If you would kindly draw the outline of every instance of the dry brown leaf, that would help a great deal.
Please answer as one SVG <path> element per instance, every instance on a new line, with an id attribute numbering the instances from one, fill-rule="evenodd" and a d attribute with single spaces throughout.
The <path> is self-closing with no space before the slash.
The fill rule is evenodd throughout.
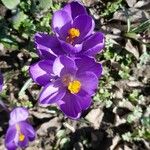
<path id="1" fill-rule="evenodd" d="M 133 7 L 137 1 L 138 0 L 126 0 L 127 3 L 129 7 Z"/>
<path id="2" fill-rule="evenodd" d="M 126 44 L 125 47 L 126 50 L 134 55 L 137 60 L 139 59 L 139 53 L 138 49 L 133 46 L 131 42 L 132 41 L 128 39 Z"/>
<path id="3" fill-rule="evenodd" d="M 37 129 L 37 134 L 40 136 L 45 136 L 49 133 L 49 129 L 53 128 L 53 130 L 57 131 L 61 128 L 61 124 L 58 118 L 56 118 L 58 117 L 54 118 L 47 122 L 42 124 L 38 130 Z"/>
<path id="4" fill-rule="evenodd" d="M 120 140 L 120 137 L 119 136 L 115 136 L 112 141 L 112 145 L 110 146 L 110 150 L 114 150 L 115 148 L 118 144 Z"/>
<path id="5" fill-rule="evenodd" d="M 150 15 L 145 11 L 138 9 L 137 9 L 133 7 L 125 10 L 128 12 L 123 12 L 125 11 L 123 10 L 119 10 L 115 12 L 113 16 L 113 20 L 119 20 L 125 22 L 127 22 L 127 18 L 126 13 L 128 14 L 131 24 L 132 23 L 140 22 L 145 21 L 150 18 Z"/>
<path id="6" fill-rule="evenodd" d="M 137 2 L 134 6 L 135 8 L 139 8 L 145 10 L 147 9 L 148 11 L 150 7 L 150 1 L 148 0 L 141 0 Z"/>
<path id="7" fill-rule="evenodd" d="M 85 118 L 86 119 L 93 124 L 94 128 L 97 129 L 99 128 L 104 115 L 103 111 L 102 110 L 98 108 L 99 109 L 93 109 L 89 112 Z"/>

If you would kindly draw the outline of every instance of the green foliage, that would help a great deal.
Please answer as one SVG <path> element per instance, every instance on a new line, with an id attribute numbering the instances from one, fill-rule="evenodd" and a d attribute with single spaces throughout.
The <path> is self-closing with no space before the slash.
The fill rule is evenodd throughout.
<path id="1" fill-rule="evenodd" d="M 138 90 L 135 89 L 135 91 L 134 89 L 132 93 L 130 93 L 129 98 L 129 100 L 135 102 L 133 101 L 138 101 L 138 98 L 139 94 Z"/>
<path id="2" fill-rule="evenodd" d="M 150 140 L 150 117 L 143 117 L 141 120 L 141 125 L 137 127 L 137 128 L 132 131 L 134 132 L 128 132 L 122 135 L 123 140 L 129 142 L 138 141 L 142 141 L 143 139 L 148 140 Z"/>
<path id="3" fill-rule="evenodd" d="M 107 49 L 104 54 L 104 58 L 107 60 L 109 60 L 113 59 L 114 55 L 115 54 L 111 51 Z"/>
<path id="4" fill-rule="evenodd" d="M 67 137 L 66 130 L 62 129 L 63 130 L 59 130 L 56 135 L 56 136 L 59 140 L 60 148 L 65 149 L 67 149 L 69 146 L 70 139 L 71 138 Z M 58 145 L 57 144 L 59 143 L 56 143 L 55 148 L 53 149 L 58 149 Z"/>
<path id="5" fill-rule="evenodd" d="M 129 132 L 126 133 L 122 135 L 123 140 L 128 142 L 132 140 L 132 134 Z"/>
<path id="6" fill-rule="evenodd" d="M 64 138 L 66 135 L 66 134 L 65 130 L 59 130 L 56 135 L 56 137 L 60 139 L 60 138 Z"/>
<path id="7" fill-rule="evenodd" d="M 141 65 L 145 65 L 149 63 L 150 61 L 150 53 L 146 51 L 140 56 L 140 63 Z"/>
<path id="8" fill-rule="evenodd" d="M 150 30 L 150 20 L 146 20 L 146 21 L 140 24 L 136 27 L 132 28 L 130 32 L 137 33 L 138 33 L 138 34 L 143 32 L 147 30 Z"/>
<path id="9" fill-rule="evenodd" d="M 131 65 L 133 60 L 132 59 L 131 55 L 127 54 L 123 52 L 119 52 L 114 49 L 114 45 L 115 45 L 119 44 L 117 43 L 113 40 L 108 38 L 106 38 L 106 44 L 105 49 L 103 53 L 103 56 L 106 61 L 110 61 L 112 63 L 116 63 L 119 67 L 120 68 L 115 70 L 117 75 L 117 76 L 114 75 L 115 73 L 112 67 L 103 65 L 103 74 L 106 75 L 102 77 L 100 81 L 99 88 L 100 89 L 94 97 L 94 100 L 98 102 L 100 102 L 100 101 L 105 103 L 105 105 L 107 108 L 112 106 L 113 102 L 112 103 L 114 95 L 112 91 L 113 86 L 115 82 L 115 80 L 118 80 L 119 75 L 121 79 L 129 79 L 130 75 L 130 70 L 131 72 L 130 65 Z"/>
<path id="10" fill-rule="evenodd" d="M 16 105 L 18 107 L 32 108 L 33 106 L 32 102 L 28 100 L 21 100 L 20 102 L 16 102 L 15 106 Z"/>
<path id="11" fill-rule="evenodd" d="M 7 98 L 7 95 L 6 90 L 2 90 L 4 91 L 1 91 L 0 96 L 0 98 L 5 99 Z"/>
<path id="12" fill-rule="evenodd" d="M 123 140 L 129 142 L 138 141 L 142 141 L 143 139 L 148 140 L 150 140 L 150 129 L 148 129 L 144 127 L 140 127 L 140 128 L 134 130 L 134 132 L 130 133 L 132 132 L 128 132 L 122 135 Z"/>
<path id="13" fill-rule="evenodd" d="M 123 64 L 121 64 L 121 70 L 119 72 L 120 77 L 123 79 L 127 79 L 131 76 L 129 74 L 130 72 L 130 68 L 127 66 Z"/>
<path id="14" fill-rule="evenodd" d="M 23 24 L 24 20 L 26 20 L 28 18 L 26 14 L 23 13 L 25 12 L 19 11 L 13 18 L 12 25 L 13 23 L 13 28 L 17 30 L 18 30 L 22 22 Z"/>
<path id="15" fill-rule="evenodd" d="M 122 79 L 129 79 L 130 75 L 130 66 L 132 62 L 131 56 L 128 54 L 126 54 L 124 58 L 120 59 L 121 61 L 120 60 L 121 65 L 121 69 L 120 69 L 118 74 L 119 74 Z"/>
<path id="16" fill-rule="evenodd" d="M 129 114 L 127 118 L 127 122 L 131 123 L 138 120 L 142 115 L 142 111 L 141 107 L 137 106 L 136 106 L 133 111 L 133 112 Z"/>
<path id="17" fill-rule="evenodd" d="M 36 4 L 36 9 L 41 10 L 47 10 L 52 7 L 52 0 L 34 0 L 34 1 L 37 5 Z"/>
<path id="18" fill-rule="evenodd" d="M 28 79 L 23 86 L 20 91 L 18 95 L 20 96 L 18 97 L 23 97 L 25 95 L 25 91 L 30 85 L 32 81 L 32 79 Z"/>
<path id="19" fill-rule="evenodd" d="M 137 26 L 135 27 L 131 27 L 131 29 L 128 29 L 127 33 L 124 33 L 124 35 L 126 38 L 130 38 L 140 43 L 140 44 L 144 44 L 148 47 L 150 47 L 150 44 L 148 43 L 143 42 L 144 37 L 142 35 L 144 32 L 146 36 L 148 36 L 150 31 L 150 20 L 147 20 L 141 23 Z"/>
<path id="20" fill-rule="evenodd" d="M 69 146 L 70 139 L 67 137 L 66 138 L 62 138 L 60 142 L 60 146 L 62 149 L 66 149 L 67 150 Z"/>
<path id="21" fill-rule="evenodd" d="M 120 4 L 122 3 L 122 0 L 117 0 L 114 2 L 108 2 L 106 8 L 102 14 L 100 15 L 104 17 L 106 16 L 109 16 L 120 8 Z"/>
<path id="22" fill-rule="evenodd" d="M 14 9 L 20 2 L 20 0 L 2 0 L 2 3 L 9 9 Z"/>
<path id="23" fill-rule="evenodd" d="M 60 8 L 60 4 L 59 3 L 55 4 L 52 0 L 27 0 L 28 1 L 22 0 L 20 3 L 20 0 L 17 4 L 15 0 L 11 1 L 5 0 L 4 3 L 5 5 L 9 5 L 13 7 L 13 9 L 14 9 L 10 20 L 6 22 L 5 21 L 3 18 L 1 18 L 0 23 L 0 27 L 1 31 L 0 40 L 4 45 L 6 48 L 11 49 L 18 49 L 18 47 L 22 48 L 22 41 L 21 43 L 17 42 L 25 39 L 30 41 L 28 45 L 26 45 L 26 48 L 30 51 L 34 50 L 33 49 L 32 38 L 35 33 L 39 31 L 40 32 L 46 32 L 51 33 L 50 23 L 52 15 L 49 13 Z M 11 31 L 15 32 L 15 37 L 11 32 Z M 17 41 L 16 41 L 17 38 L 19 40 Z M 12 4 L 13 1 L 13 6 Z"/>
<path id="24" fill-rule="evenodd" d="M 105 105 L 107 108 L 111 107 L 112 103 L 112 101 L 111 101 L 113 97 L 113 93 L 111 91 L 112 87 L 114 84 L 114 80 L 110 75 L 108 71 L 109 70 L 106 66 L 105 68 L 104 66 L 103 71 L 105 75 L 105 76 L 102 77 L 100 81 L 99 88 L 99 90 L 96 94 L 93 99 L 94 99 L 94 101 L 100 102 L 100 101 L 105 103 Z"/>
<path id="25" fill-rule="evenodd" d="M 150 129 L 150 117 L 143 117 L 141 120 L 142 125 L 145 126 L 145 127 Z"/>
<path id="26" fill-rule="evenodd" d="M 26 75 L 27 77 L 28 73 L 29 66 L 26 66 L 26 65 L 21 69 L 21 71 L 25 77 Z"/>

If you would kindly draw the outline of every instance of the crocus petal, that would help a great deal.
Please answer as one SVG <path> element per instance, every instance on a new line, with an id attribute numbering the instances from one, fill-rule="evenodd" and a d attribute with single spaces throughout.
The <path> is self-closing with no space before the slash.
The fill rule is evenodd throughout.
<path id="1" fill-rule="evenodd" d="M 94 58 L 90 58 L 86 56 L 82 56 L 81 58 L 78 58 L 75 60 L 78 70 L 77 74 L 84 73 L 82 72 L 88 71 L 92 72 L 99 78 L 101 76 L 102 72 L 102 65 L 100 63 L 96 62 Z"/>
<path id="2" fill-rule="evenodd" d="M 55 75 L 60 76 L 64 74 L 73 74 L 71 75 L 75 74 L 76 70 L 77 70 L 74 60 L 66 56 L 61 56 L 57 58 L 56 58 L 53 65 L 53 71 Z"/>
<path id="3" fill-rule="evenodd" d="M 49 83 L 50 81 L 51 78 L 52 80 L 52 66 L 53 62 L 50 60 L 42 60 L 30 66 L 29 72 L 33 80 L 38 84 L 43 86 Z"/>
<path id="4" fill-rule="evenodd" d="M 60 40 L 61 45 L 64 51 L 68 54 L 73 54 L 73 55 L 81 51 L 82 49 L 82 44 L 75 44 L 74 46 L 64 41 Z"/>
<path id="5" fill-rule="evenodd" d="M 7 131 L 5 137 L 5 145 L 8 150 L 16 150 L 17 148 L 17 146 L 15 142 L 14 141 L 16 134 L 16 129 L 15 125 L 11 126 L 10 126 Z"/>
<path id="6" fill-rule="evenodd" d="M 66 38 L 68 35 L 68 31 L 72 26 L 72 24 L 70 22 L 68 23 L 63 26 L 61 26 L 63 27 L 59 29 L 61 30 L 58 30 L 56 35 L 57 35 L 58 38 L 66 42 L 67 39 Z"/>
<path id="7" fill-rule="evenodd" d="M 52 18 L 52 26 L 55 33 L 59 35 L 59 32 L 62 27 L 70 22 L 71 24 L 72 19 L 71 18 L 68 14 L 68 13 L 62 10 L 59 10 L 55 12 Z"/>
<path id="8" fill-rule="evenodd" d="M 95 24 L 93 19 L 91 19 L 93 18 L 87 15 L 81 15 L 77 17 L 76 17 L 73 23 L 73 27 L 79 29 L 80 33 L 80 36 L 79 37 L 75 39 L 74 43 L 81 43 L 87 36 L 91 35 L 95 27 Z"/>
<path id="9" fill-rule="evenodd" d="M 77 2 L 72 2 L 68 4 L 62 9 L 65 11 L 69 14 L 72 19 L 75 19 L 78 15 L 87 14 L 85 7 Z"/>
<path id="10" fill-rule="evenodd" d="M 81 113 L 82 109 L 78 100 L 76 96 L 72 94 L 68 93 L 67 93 L 62 100 L 58 101 L 57 103 L 59 106 L 62 112 L 67 116 L 73 119 L 78 119 L 81 115 Z"/>
<path id="11" fill-rule="evenodd" d="M 10 114 L 10 118 L 9 125 L 13 125 L 21 121 L 24 121 L 28 118 L 29 114 L 27 109 L 22 107 L 17 107 L 19 108 L 15 108 Z"/>
<path id="12" fill-rule="evenodd" d="M 98 87 L 98 79 L 96 75 L 93 73 L 88 71 L 80 74 L 77 74 L 76 77 L 81 83 L 81 88 L 85 91 L 90 95 L 92 95 L 96 92 L 95 91 Z"/>
<path id="13" fill-rule="evenodd" d="M 100 32 L 96 32 L 98 33 L 95 33 L 88 38 L 83 44 L 83 49 L 82 53 L 84 50 L 84 54 L 90 56 L 94 56 L 104 48 L 104 40 L 105 42 L 104 38 L 104 34 Z"/>
<path id="14" fill-rule="evenodd" d="M 57 37 L 50 35 L 42 33 L 36 33 L 35 36 L 35 43 L 39 56 L 44 59 L 49 59 L 54 60 L 57 56 L 58 55 L 64 54 L 63 53 L 63 52 L 60 44 L 57 38 Z"/>
<path id="15" fill-rule="evenodd" d="M 23 122 L 21 122 L 19 123 L 22 133 L 24 133 L 29 140 L 29 141 L 33 141 L 35 138 L 35 131 L 31 125 L 25 121 Z"/>
<path id="16" fill-rule="evenodd" d="M 90 95 L 88 95 L 88 93 L 82 89 L 81 89 L 79 93 L 77 95 L 76 93 L 76 98 L 79 102 L 82 109 L 83 110 L 85 110 L 90 107 L 92 100 Z"/>
<path id="17" fill-rule="evenodd" d="M 3 84 L 3 77 L 0 71 L 0 92 L 2 90 Z"/>
<path id="18" fill-rule="evenodd" d="M 45 86 L 40 94 L 39 99 L 39 103 L 42 104 L 51 104 L 56 102 L 64 97 L 66 91 L 65 90 L 65 89 L 60 81 L 56 80 L 58 81 L 53 82 L 55 83 L 52 82 L 48 84 Z"/>

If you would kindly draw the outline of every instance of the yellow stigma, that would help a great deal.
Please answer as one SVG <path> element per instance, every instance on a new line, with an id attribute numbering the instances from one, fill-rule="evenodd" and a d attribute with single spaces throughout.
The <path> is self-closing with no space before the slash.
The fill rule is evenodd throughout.
<path id="1" fill-rule="evenodd" d="M 24 141 L 25 137 L 24 134 L 20 133 L 19 136 L 19 141 L 22 141 L 20 142 Z"/>
<path id="2" fill-rule="evenodd" d="M 80 36 L 80 32 L 79 29 L 73 28 L 72 28 L 68 30 L 68 35 L 66 39 L 67 42 L 71 44 L 73 44 L 73 43 L 75 39 L 75 38 Z"/>
<path id="3" fill-rule="evenodd" d="M 70 38 L 73 39 L 80 36 L 80 33 L 79 29 L 73 28 L 71 28 L 68 32 Z"/>
<path id="4" fill-rule="evenodd" d="M 16 125 L 16 130 L 18 131 L 19 135 L 19 141 L 22 141 L 20 142 L 24 141 L 25 137 L 25 135 L 21 133 L 21 130 L 19 125 L 17 123 Z"/>
<path id="5" fill-rule="evenodd" d="M 80 90 L 81 86 L 81 84 L 78 80 L 74 80 L 74 81 L 69 82 L 68 86 L 68 90 L 73 94 L 77 94 Z"/>

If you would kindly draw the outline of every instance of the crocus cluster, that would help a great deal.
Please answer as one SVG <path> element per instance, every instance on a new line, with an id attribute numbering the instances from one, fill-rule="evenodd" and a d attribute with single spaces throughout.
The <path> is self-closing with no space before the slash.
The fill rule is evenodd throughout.
<path id="1" fill-rule="evenodd" d="M 104 45 L 104 37 L 103 33 L 99 32 L 94 32 L 95 25 L 94 21 L 91 16 L 89 16 L 84 6 L 77 2 L 72 2 L 67 4 L 64 8 L 55 12 L 52 18 L 52 24 L 53 34 L 51 35 L 43 33 L 35 33 L 35 44 L 40 60 L 36 63 L 30 66 L 29 72 L 32 78 L 35 82 L 43 87 L 43 88 L 39 96 L 39 104 L 44 105 L 56 104 L 67 117 L 74 119 L 78 119 L 81 115 L 83 111 L 90 107 L 92 101 L 91 98 L 95 93 L 98 86 L 98 80 L 102 73 L 102 67 L 100 63 L 96 62 L 95 55 L 103 49 Z"/>
<path id="2" fill-rule="evenodd" d="M 27 109 L 20 107 L 16 108 L 10 113 L 9 129 L 8 127 L 8 129 L 5 138 L 5 144 L 7 149 L 10 150 L 16 150 L 18 147 L 23 148 L 27 147 L 29 142 L 29 141 L 33 141 L 35 138 L 35 132 L 33 128 L 28 122 L 27 120 L 29 115 Z"/>

